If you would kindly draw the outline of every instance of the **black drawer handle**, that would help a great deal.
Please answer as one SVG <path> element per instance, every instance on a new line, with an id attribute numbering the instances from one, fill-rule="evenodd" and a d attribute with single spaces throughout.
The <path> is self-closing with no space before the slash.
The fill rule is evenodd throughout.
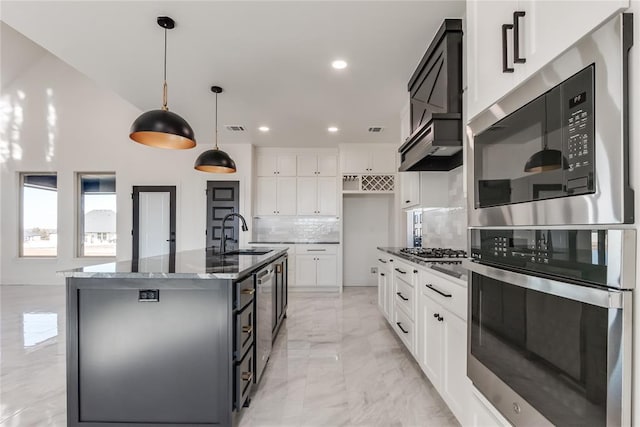
<path id="1" fill-rule="evenodd" d="M 406 274 L 406 271 L 403 271 L 398 268 L 395 268 L 395 272 L 396 271 L 402 274 Z"/>
<path id="2" fill-rule="evenodd" d="M 513 24 L 502 24 L 502 51 L 503 69 L 503 73 L 514 73 L 514 68 L 508 66 L 507 50 L 507 31 L 513 29 Z"/>
<path id="3" fill-rule="evenodd" d="M 447 298 L 453 297 L 452 296 L 452 294 L 446 293 L 438 289 L 432 285 L 430 284 L 426 284 L 425 286 L 435 292 Z"/>
<path id="4" fill-rule="evenodd" d="M 382 259 L 378 259 L 378 261 L 379 261 L 386 264 L 387 262 Z"/>
<path id="5" fill-rule="evenodd" d="M 246 295 L 253 295 L 255 293 L 255 289 L 243 289 L 241 292 L 241 294 Z"/>
<path id="6" fill-rule="evenodd" d="M 396 294 L 403 300 L 405 301 L 409 301 L 409 299 L 403 296 L 401 292 L 397 292 Z"/>
<path id="7" fill-rule="evenodd" d="M 437 320 L 440 322 L 441 322 L 445 319 L 441 316 L 438 316 Z"/>
<path id="8" fill-rule="evenodd" d="M 514 58 L 513 63 L 525 63 L 527 58 L 520 57 L 519 44 L 520 43 L 519 38 L 519 18 L 523 17 L 527 14 L 523 11 L 517 11 L 513 13 L 513 20 L 514 42 Z"/>
<path id="9" fill-rule="evenodd" d="M 400 322 L 396 322 L 397 325 L 403 333 L 408 334 L 409 332 L 403 328 Z"/>
<path id="10" fill-rule="evenodd" d="M 381 276 L 385 276 L 385 273 L 380 273 Z"/>
<path id="11" fill-rule="evenodd" d="M 434 313 L 433 317 L 437 319 L 439 316 L 439 314 L 438 313 Z"/>

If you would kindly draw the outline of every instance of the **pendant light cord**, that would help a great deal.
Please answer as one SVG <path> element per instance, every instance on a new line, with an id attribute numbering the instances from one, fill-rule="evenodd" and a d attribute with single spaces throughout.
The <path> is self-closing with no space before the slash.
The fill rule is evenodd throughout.
<path id="1" fill-rule="evenodd" d="M 218 136 L 218 104 L 217 97 L 218 99 L 218 94 L 216 91 L 215 96 L 215 140 L 214 138 L 215 144 L 215 149 L 218 150 L 218 146 L 217 142 Z"/>
<path id="2" fill-rule="evenodd" d="M 163 103 L 162 110 L 168 111 L 167 100 L 167 91 L 168 93 L 166 76 L 167 72 L 167 27 L 164 30 L 164 63 L 163 86 Z"/>

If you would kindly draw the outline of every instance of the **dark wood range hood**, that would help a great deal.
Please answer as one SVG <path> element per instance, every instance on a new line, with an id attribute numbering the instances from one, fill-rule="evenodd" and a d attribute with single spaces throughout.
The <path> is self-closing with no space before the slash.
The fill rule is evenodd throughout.
<path id="1" fill-rule="evenodd" d="M 399 171 L 448 171 L 462 165 L 462 21 L 458 19 L 445 19 L 409 82 L 411 135 L 399 149 L 401 160 Z"/>

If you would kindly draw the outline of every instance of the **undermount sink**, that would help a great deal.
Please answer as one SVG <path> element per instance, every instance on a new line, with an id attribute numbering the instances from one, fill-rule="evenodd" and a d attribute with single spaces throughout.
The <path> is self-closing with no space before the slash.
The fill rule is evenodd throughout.
<path id="1" fill-rule="evenodd" d="M 225 252 L 224 255 L 263 255 L 268 253 L 272 251 L 271 249 L 242 249 L 238 250 L 234 250 Z"/>

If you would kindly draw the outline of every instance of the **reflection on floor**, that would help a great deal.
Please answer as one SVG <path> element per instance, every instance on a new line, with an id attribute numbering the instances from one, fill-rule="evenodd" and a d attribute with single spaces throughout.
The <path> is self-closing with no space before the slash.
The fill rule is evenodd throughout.
<path id="1" fill-rule="evenodd" d="M 456 420 L 418 367 L 396 338 L 377 309 L 375 288 L 347 288 L 343 294 L 290 294 L 288 317 L 275 343 L 271 358 L 257 392 L 242 418 L 240 427 L 271 426 L 458 426 Z M 64 288 L 60 286 L 0 286 L 1 327 L 0 332 L 0 426 L 66 426 L 65 393 L 65 315 Z"/>

